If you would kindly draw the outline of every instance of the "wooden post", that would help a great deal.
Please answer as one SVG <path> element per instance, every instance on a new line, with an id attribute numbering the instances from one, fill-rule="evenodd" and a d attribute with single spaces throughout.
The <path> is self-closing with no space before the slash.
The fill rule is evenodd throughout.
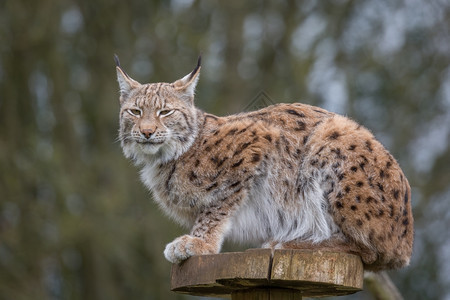
<path id="1" fill-rule="evenodd" d="M 242 252 L 195 256 L 180 264 L 172 265 L 171 287 L 172 291 L 191 295 L 217 297 L 230 297 L 237 300 L 248 299 L 280 299 L 287 300 L 305 297 L 314 297 L 335 296 L 351 294 L 361 290 L 363 285 L 363 265 L 359 256 L 344 253 L 304 250 L 275 250 L 273 256 L 270 249 L 253 249 Z"/>

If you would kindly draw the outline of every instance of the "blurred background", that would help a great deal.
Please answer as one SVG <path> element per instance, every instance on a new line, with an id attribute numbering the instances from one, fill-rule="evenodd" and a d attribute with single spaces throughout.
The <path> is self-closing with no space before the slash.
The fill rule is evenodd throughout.
<path id="1" fill-rule="evenodd" d="M 446 0 L 347 0 L 263 1 L 173 0 L 169 1 L 117 0 L 2 0 L 0 4 L 0 299 L 188 299 L 169 291 L 170 264 L 163 258 L 162 252 L 166 244 L 185 230 L 176 226 L 160 212 L 139 180 L 137 170 L 122 155 L 117 138 L 119 102 L 113 54 L 117 52 L 125 70 L 140 82 L 174 81 L 192 70 L 200 53 L 203 57 L 202 75 L 197 89 L 196 104 L 204 110 L 219 115 L 235 113 L 242 110 L 257 97 L 265 94 L 274 102 L 304 102 L 346 115 L 369 127 L 399 161 L 412 185 L 416 235 L 411 267 L 390 273 L 406 299 L 450 299 L 450 101 L 450 2 Z M 369 294 L 359 293 L 351 299 L 372 299 Z"/>

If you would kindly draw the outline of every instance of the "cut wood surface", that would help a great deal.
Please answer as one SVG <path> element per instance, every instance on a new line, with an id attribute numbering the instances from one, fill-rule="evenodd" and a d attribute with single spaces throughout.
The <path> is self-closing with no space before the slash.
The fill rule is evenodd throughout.
<path id="1" fill-rule="evenodd" d="M 288 293 L 311 297 L 318 296 L 329 296 L 350 294 L 361 290 L 363 283 L 363 266 L 361 260 L 358 256 L 344 253 L 304 250 L 275 250 L 272 257 L 271 249 L 252 249 L 244 252 L 224 253 L 210 255 L 194 256 L 180 264 L 172 265 L 171 288 L 175 292 L 193 295 L 222 297 L 234 294 L 233 299 L 237 299 L 243 295 L 247 297 L 252 293 L 261 293 L 270 291 Z"/>

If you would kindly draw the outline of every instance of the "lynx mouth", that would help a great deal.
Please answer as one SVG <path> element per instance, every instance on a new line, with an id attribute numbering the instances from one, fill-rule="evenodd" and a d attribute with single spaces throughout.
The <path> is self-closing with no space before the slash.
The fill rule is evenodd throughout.
<path id="1" fill-rule="evenodd" d="M 136 143 L 143 145 L 158 145 L 163 144 L 164 141 L 156 140 L 136 140 Z"/>

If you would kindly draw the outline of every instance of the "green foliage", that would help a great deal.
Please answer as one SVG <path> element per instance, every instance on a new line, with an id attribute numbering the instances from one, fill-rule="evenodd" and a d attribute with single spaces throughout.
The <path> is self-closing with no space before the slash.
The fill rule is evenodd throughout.
<path id="1" fill-rule="evenodd" d="M 196 100 L 198 106 L 212 113 L 225 114 L 241 111 L 262 90 L 276 102 L 302 101 L 346 114 L 370 128 L 399 160 L 413 186 L 413 203 L 416 222 L 416 246 L 411 268 L 391 273 L 406 299 L 436 299 L 450 295 L 448 239 L 450 180 L 450 34 L 450 6 L 444 1 L 312 1 L 247 1 L 175 0 L 169 1 L 5 0 L 0 5 L 0 299 L 173 299 L 181 297 L 169 291 L 170 264 L 163 259 L 162 251 L 165 245 L 183 231 L 161 214 L 139 181 L 136 169 L 122 157 L 116 138 L 118 126 L 118 92 L 113 57 L 117 52 L 126 71 L 141 82 L 172 81 L 188 73 L 195 65 L 198 54 L 202 53 L 204 62 Z"/>

